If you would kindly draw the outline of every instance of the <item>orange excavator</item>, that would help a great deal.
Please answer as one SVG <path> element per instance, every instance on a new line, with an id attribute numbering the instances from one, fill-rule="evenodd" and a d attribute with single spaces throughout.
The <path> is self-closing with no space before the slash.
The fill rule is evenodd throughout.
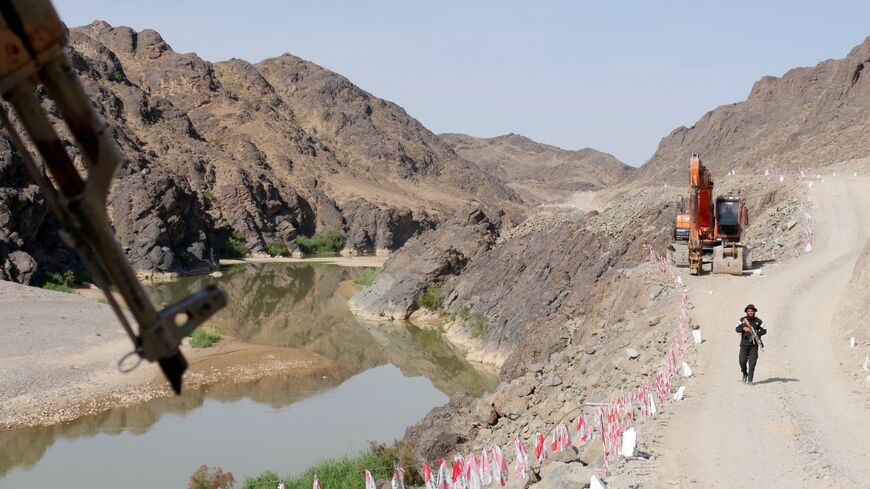
<path id="1" fill-rule="evenodd" d="M 690 192 L 688 203 L 681 197 L 678 202 L 673 231 L 673 241 L 668 248 L 668 257 L 674 266 L 689 267 L 691 275 L 701 274 L 705 256 L 710 256 L 712 273 L 722 273 L 736 275 L 742 275 L 744 269 L 751 268 L 748 249 L 740 242 L 748 222 L 748 211 L 741 197 L 730 194 L 713 198 L 713 182 L 710 172 L 702 163 L 698 153 L 693 153 L 690 165 Z"/>

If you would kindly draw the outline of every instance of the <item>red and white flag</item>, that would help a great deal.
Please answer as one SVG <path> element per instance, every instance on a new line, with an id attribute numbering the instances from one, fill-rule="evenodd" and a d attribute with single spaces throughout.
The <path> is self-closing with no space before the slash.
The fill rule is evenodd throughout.
<path id="1" fill-rule="evenodd" d="M 377 489 L 375 482 L 372 475 L 370 471 L 366 469 L 365 471 L 364 469 L 365 481 L 365 489 Z"/>
<path id="2" fill-rule="evenodd" d="M 517 437 L 514 441 L 514 445 L 516 454 L 515 471 L 525 479 L 530 468 L 530 465 L 526 449 L 521 440 Z"/>
<path id="3" fill-rule="evenodd" d="M 312 489 L 323 489 L 318 477 L 317 476 L 315 473 Z"/>
<path id="4" fill-rule="evenodd" d="M 578 436 L 581 442 L 586 442 L 588 438 L 588 427 L 584 417 L 580 415 L 577 421 L 577 430 Z"/>
<path id="5" fill-rule="evenodd" d="M 488 455 L 486 449 L 483 449 L 481 454 L 480 477 L 481 481 L 484 486 L 488 486 L 492 483 L 493 479 Z"/>
<path id="6" fill-rule="evenodd" d="M 467 485 L 467 482 L 465 478 L 464 461 L 461 455 L 456 455 L 453 462 L 452 485 L 451 484 L 452 489 L 466 489 Z"/>
<path id="7" fill-rule="evenodd" d="M 535 458 L 537 465 L 542 465 L 543 461 L 546 457 L 545 440 L 544 436 L 540 432 L 536 432 L 535 437 L 535 441 L 534 452 Z"/>
<path id="8" fill-rule="evenodd" d="M 439 462 L 439 466 L 437 482 L 437 489 L 449 489 L 447 471 L 447 466 L 446 461 L 443 457 Z"/>
<path id="9" fill-rule="evenodd" d="M 500 446 L 494 445 L 492 449 L 493 459 L 493 476 L 496 481 L 498 481 L 501 486 L 505 486 L 508 480 L 509 474 L 508 466 Z"/>
<path id="10" fill-rule="evenodd" d="M 432 472 L 430 466 L 426 463 L 424 463 L 424 480 L 426 489 L 437 489 L 437 486 L 432 476 Z"/>
<path id="11" fill-rule="evenodd" d="M 397 466 L 394 470 L 393 475 L 391 481 L 391 489 L 404 489 L 404 470 L 400 467 Z"/>

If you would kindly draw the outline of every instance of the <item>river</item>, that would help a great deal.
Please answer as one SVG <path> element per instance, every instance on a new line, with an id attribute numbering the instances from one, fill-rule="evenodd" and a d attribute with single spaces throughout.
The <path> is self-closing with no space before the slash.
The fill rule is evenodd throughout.
<path id="1" fill-rule="evenodd" d="M 149 287 L 149 293 L 156 302 L 170 303 L 191 290 L 215 282 L 227 291 L 231 303 L 213 321 L 238 339 L 257 344 L 310 350 L 331 359 L 335 364 L 334 374 L 315 379 L 276 375 L 251 384 L 219 384 L 175 398 L 157 399 L 135 407 L 117 409 L 50 427 L 0 431 L 0 488 L 48 487 L 95 488 L 120 486 L 148 488 L 186 488 L 188 476 L 203 464 L 233 472 L 238 482 L 269 468 L 290 477 L 320 460 L 360 452 L 372 441 L 390 441 L 403 435 L 404 429 L 459 390 L 479 396 L 495 387 L 496 377 L 469 364 L 434 332 L 403 323 L 372 325 L 356 320 L 347 307 L 347 300 L 356 287 L 352 282 L 361 270 L 330 265 L 302 264 L 249 264 L 224 268 L 222 277 L 190 277 Z"/>

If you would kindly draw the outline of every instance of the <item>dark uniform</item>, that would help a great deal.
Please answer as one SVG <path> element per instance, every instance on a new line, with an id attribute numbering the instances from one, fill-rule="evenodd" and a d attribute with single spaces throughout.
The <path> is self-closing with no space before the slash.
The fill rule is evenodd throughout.
<path id="1" fill-rule="evenodd" d="M 745 325 L 744 320 L 745 318 L 755 330 L 759 337 L 764 335 L 767 331 L 763 326 L 763 321 L 757 317 L 748 315 L 741 318 L 736 327 L 736 332 L 741 334 L 739 359 L 739 363 L 743 376 L 743 383 L 752 384 L 753 378 L 758 356 L 758 351 L 759 345 L 755 343 L 751 333 L 742 331 Z M 744 313 L 752 308 L 753 312 L 757 309 L 751 304 L 745 308 Z"/>

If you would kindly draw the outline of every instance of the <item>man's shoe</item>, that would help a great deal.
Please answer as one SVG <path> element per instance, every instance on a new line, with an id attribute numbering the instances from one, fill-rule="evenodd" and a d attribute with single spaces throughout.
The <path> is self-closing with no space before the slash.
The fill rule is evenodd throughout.
<path id="1" fill-rule="evenodd" d="M 743 375 L 742 379 L 742 383 L 747 383 L 748 381 L 748 375 Z"/>

